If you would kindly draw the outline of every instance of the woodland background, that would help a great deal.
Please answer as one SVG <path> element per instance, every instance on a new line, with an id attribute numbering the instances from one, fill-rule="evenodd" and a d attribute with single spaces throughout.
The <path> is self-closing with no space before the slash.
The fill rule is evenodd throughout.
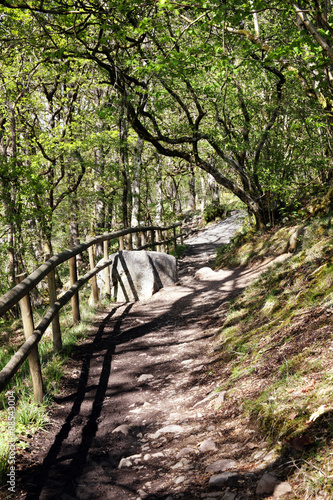
<path id="1" fill-rule="evenodd" d="M 0 5 L 0 242 L 1 295 L 15 283 L 15 276 L 24 270 L 31 271 L 49 255 L 94 235 L 119 228 L 172 221 L 188 212 L 202 211 L 208 220 L 226 212 L 231 192 L 247 210 L 255 227 L 264 230 L 278 223 L 306 217 L 305 206 L 313 195 L 331 203 L 333 110 L 332 105 L 333 22 L 331 1 L 248 0 L 142 1 L 59 0 L 1 1 Z"/>

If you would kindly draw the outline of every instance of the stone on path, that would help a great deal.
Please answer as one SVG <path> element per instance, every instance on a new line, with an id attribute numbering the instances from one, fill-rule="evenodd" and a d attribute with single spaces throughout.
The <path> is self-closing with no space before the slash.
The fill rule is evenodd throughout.
<path id="1" fill-rule="evenodd" d="M 232 472 L 224 472 L 221 474 L 215 475 L 210 478 L 209 481 L 209 486 L 212 487 L 219 487 L 227 485 L 227 484 L 231 486 L 236 486 L 240 477 L 238 473 Z"/>
<path id="2" fill-rule="evenodd" d="M 266 494 L 270 494 L 273 493 L 275 488 L 280 482 L 275 475 L 274 475 L 270 473 L 265 473 L 259 481 L 257 485 L 256 492 L 257 495 L 268 493 Z"/>
<path id="3" fill-rule="evenodd" d="M 195 279 L 202 280 L 210 279 L 214 276 L 216 276 L 216 272 L 209 267 L 205 267 L 198 269 L 195 274 Z"/>
<path id="4" fill-rule="evenodd" d="M 214 462 L 206 467 L 206 472 L 208 473 L 213 472 L 211 473 L 218 472 L 224 472 L 229 469 L 236 467 L 236 462 L 232 460 L 224 459 L 222 459 L 215 462 Z"/>
<path id="5" fill-rule="evenodd" d="M 120 432 L 124 434 L 124 435 L 128 435 L 130 430 L 131 426 L 127 424 L 124 424 L 120 425 L 113 430 L 112 433 L 116 433 Z"/>
<path id="6" fill-rule="evenodd" d="M 160 429 L 154 433 L 153 434 L 149 434 L 148 437 L 151 439 L 157 439 L 162 434 L 171 433 L 176 434 L 181 433 L 183 432 L 183 428 L 181 426 L 177 425 L 169 425 Z"/>
<path id="7" fill-rule="evenodd" d="M 290 485 L 287 481 L 279 483 L 274 489 L 274 493 L 273 494 L 274 498 L 279 498 L 292 491 L 292 489 Z"/>
<path id="8" fill-rule="evenodd" d="M 131 460 L 130 460 L 126 458 L 122 458 L 118 466 L 119 469 L 126 467 L 131 467 L 132 465 L 132 464 Z"/>
<path id="9" fill-rule="evenodd" d="M 184 482 L 186 478 L 185 476 L 182 476 L 178 477 L 174 480 L 175 484 L 180 484 Z"/>
<path id="10" fill-rule="evenodd" d="M 195 452 L 195 448 L 189 446 L 180 450 L 176 456 L 177 459 L 183 458 L 185 456 L 191 453 Z"/>
<path id="11" fill-rule="evenodd" d="M 200 444 L 199 449 L 202 452 L 215 451 L 217 450 L 217 446 L 215 442 L 211 439 L 209 438 L 205 440 Z"/>
<path id="12" fill-rule="evenodd" d="M 138 382 L 140 383 L 149 381 L 155 378 L 154 377 L 154 376 L 150 374 L 143 374 L 138 378 Z"/>

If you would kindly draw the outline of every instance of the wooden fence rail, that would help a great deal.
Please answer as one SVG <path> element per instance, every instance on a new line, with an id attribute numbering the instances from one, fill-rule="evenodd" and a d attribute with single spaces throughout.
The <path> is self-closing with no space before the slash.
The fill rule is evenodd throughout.
<path id="1" fill-rule="evenodd" d="M 177 246 L 177 237 L 183 242 L 183 235 L 181 231 L 178 235 L 176 230 L 182 223 L 178 223 L 164 228 L 155 226 L 132 228 L 102 235 L 51 257 L 35 271 L 26 277 L 20 276 L 17 285 L 0 298 L 0 317 L 19 302 L 21 311 L 26 339 L 23 344 L 0 372 L 0 392 L 3 391 L 25 360 L 28 358 L 32 381 L 35 400 L 40 402 L 43 397 L 42 379 L 38 351 L 38 344 L 47 328 L 52 322 L 54 353 L 60 352 L 62 345 L 58 312 L 72 299 L 73 324 L 77 323 L 80 319 L 78 292 L 80 288 L 90 280 L 96 280 L 96 274 L 106 268 L 108 278 L 105 283 L 106 293 L 110 295 L 110 283 L 108 267 L 113 263 L 108 258 L 108 241 L 119 239 L 119 249 L 124 250 L 124 236 L 134 233 L 141 233 L 141 246 L 135 250 L 154 248 L 166 250 L 165 246 L 172 242 Z M 50 307 L 38 326 L 34 328 L 32 316 L 29 293 L 46 275 L 48 280 Z M 70 288 L 58 300 L 56 296 L 55 279 L 55 268 L 66 261 L 70 262 Z M 88 250 L 90 269 L 82 278 L 77 280 L 76 255 Z M 104 261 L 96 267 L 94 264 L 93 246 L 103 242 Z M 98 290 L 96 281 L 92 284 L 94 302 L 98 302 Z M 173 236 L 169 239 L 162 239 L 161 232 L 173 229 Z M 147 243 L 147 232 L 151 233 L 151 242 Z M 132 247 L 130 238 L 129 246 Z"/>

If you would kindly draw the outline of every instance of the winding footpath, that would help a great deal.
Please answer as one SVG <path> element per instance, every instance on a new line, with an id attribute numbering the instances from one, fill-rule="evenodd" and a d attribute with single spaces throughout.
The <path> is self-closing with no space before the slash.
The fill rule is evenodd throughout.
<path id="1" fill-rule="evenodd" d="M 18 480 L 16 500 L 96 500 L 211 499 L 236 500 L 261 498 L 257 485 L 271 474 L 265 472 L 272 457 L 265 460 L 265 443 L 255 443 L 254 431 L 242 421 L 242 415 L 230 413 L 225 405 L 226 393 L 217 392 L 220 381 L 214 370 L 217 354 L 214 350 L 215 321 L 224 315 L 229 299 L 250 283 L 264 268 L 242 269 L 214 272 L 207 269 L 197 272 L 201 268 L 211 264 L 217 246 L 227 242 L 241 224 L 243 218 L 235 212 L 231 217 L 187 240 L 187 254 L 179 263 L 179 284 L 161 290 L 145 303 L 110 304 L 110 308 L 99 315 L 89 334 L 89 339 L 78 347 L 66 375 L 63 392 L 56 398 L 50 427 L 46 433 L 40 433 L 31 440 L 31 448 L 22 454 Z M 249 463 L 255 463 L 254 453 L 258 454 L 260 465 L 249 471 Z"/>

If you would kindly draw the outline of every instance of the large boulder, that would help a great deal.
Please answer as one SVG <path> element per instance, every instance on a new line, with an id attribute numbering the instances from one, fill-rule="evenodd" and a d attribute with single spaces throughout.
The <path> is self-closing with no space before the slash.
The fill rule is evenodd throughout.
<path id="1" fill-rule="evenodd" d="M 149 251 L 131 251 L 123 250 L 109 256 L 113 261 L 112 267 L 110 266 L 111 298 L 117 302 L 124 302 L 141 301 L 146 300 L 162 287 L 173 285 L 177 280 L 177 269 L 175 257 L 164 253 Z M 101 292 L 104 292 L 104 270 L 97 274 L 97 282 Z"/>

